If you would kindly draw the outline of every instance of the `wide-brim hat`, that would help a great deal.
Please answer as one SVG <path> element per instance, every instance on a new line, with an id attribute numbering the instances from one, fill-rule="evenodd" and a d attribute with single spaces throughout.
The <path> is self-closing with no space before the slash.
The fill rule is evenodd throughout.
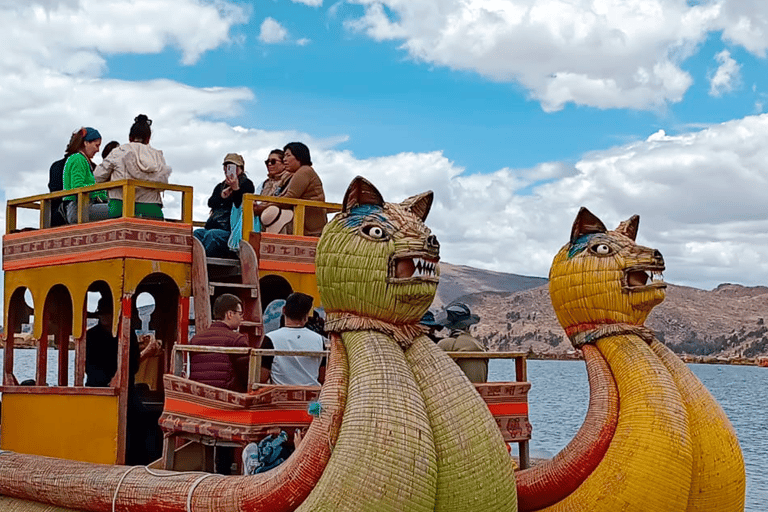
<path id="1" fill-rule="evenodd" d="M 419 323 L 426 326 L 431 327 L 438 327 L 443 328 L 442 324 L 438 323 L 435 318 L 435 315 L 431 311 L 427 311 L 421 319 Z"/>
<path id="2" fill-rule="evenodd" d="M 260 217 L 263 228 L 263 231 L 270 233 L 278 233 L 289 223 L 293 220 L 293 214 L 292 210 L 286 209 L 281 209 L 274 205 L 270 205 L 261 213 Z"/>
<path id="3" fill-rule="evenodd" d="M 448 305 L 437 320 L 441 325 L 449 329 L 465 329 L 474 324 L 478 323 L 480 319 L 479 315 L 472 314 L 468 306 L 462 303 L 456 303 Z"/>

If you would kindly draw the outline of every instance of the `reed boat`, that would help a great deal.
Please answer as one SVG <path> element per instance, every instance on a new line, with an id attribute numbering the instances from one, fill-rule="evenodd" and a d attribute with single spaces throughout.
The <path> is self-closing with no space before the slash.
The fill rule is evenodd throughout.
<path id="1" fill-rule="evenodd" d="M 125 199 L 121 218 L 90 222 L 81 205 L 76 225 L 50 227 L 51 200 L 72 193 L 68 191 L 8 200 L 3 248 L 5 336 L 0 430 L 0 509 L 12 511 L 70 510 L 194 511 L 296 510 L 319 482 L 336 446 L 348 398 L 349 358 L 339 336 L 331 336 L 327 378 L 322 388 L 278 386 L 258 382 L 261 357 L 288 354 L 259 348 L 264 335 L 263 306 L 296 290 L 309 294 L 320 304 L 315 260 L 318 238 L 301 236 L 306 208 L 324 208 L 329 214 L 341 211 L 344 205 L 249 195 L 244 196 L 242 239 L 237 260 L 209 258 L 192 234 L 192 187 L 128 180 L 86 187 L 76 192 L 82 206 L 91 191 L 120 187 Z M 486 353 L 486 357 L 515 359 L 516 381 L 474 385 L 504 444 L 518 444 L 520 469 L 529 467 L 528 445 L 532 429 L 528 418 L 526 358 L 523 353 Z M 219 447 L 240 447 L 263 438 L 271 427 L 284 429 L 307 428 L 305 438 L 290 458 L 278 467 L 258 476 L 225 476 L 212 474 L 214 453 Z M 94 296 L 106 297 L 113 305 L 112 333 L 118 337 L 117 373 L 107 387 L 85 387 L 86 332 Z M 247 353 L 250 360 L 248 392 L 237 393 L 200 384 L 186 378 L 190 352 L 201 350 Z M 234 293 L 243 300 L 244 320 L 240 329 L 250 339 L 248 349 L 189 346 L 190 328 L 201 330 L 211 324 L 211 302 L 221 293 Z M 156 304 L 148 324 L 164 349 L 156 370 L 133 395 L 129 365 L 131 334 L 137 325 L 137 296 L 148 293 Z M 294 236 L 253 231 L 253 202 L 267 200 L 292 205 Z M 178 217 L 155 220 L 136 217 L 132 199 L 137 187 L 161 189 L 180 206 Z M 37 349 L 34 385 L 21 385 L 14 364 L 14 335 L 30 322 Z M 131 402 L 138 396 L 147 419 L 140 436 L 131 420 Z M 56 377 L 49 382 L 48 351 L 57 350 Z M 145 443 L 140 463 L 131 455 L 139 442 Z M 73 376 L 68 372 L 74 351 Z"/>

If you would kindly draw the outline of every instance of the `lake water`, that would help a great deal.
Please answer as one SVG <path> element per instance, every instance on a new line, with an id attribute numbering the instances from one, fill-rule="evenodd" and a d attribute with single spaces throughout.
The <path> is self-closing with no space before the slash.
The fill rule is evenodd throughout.
<path id="1" fill-rule="evenodd" d="M 746 512 L 765 512 L 768 501 L 768 472 L 764 469 L 768 464 L 768 408 L 765 404 L 768 387 L 768 369 L 750 366 L 706 365 L 690 365 L 693 371 L 720 403 L 736 429 L 744 455 L 747 477 Z M 560 451 L 575 435 L 584 420 L 588 403 L 589 393 L 585 364 L 579 361 L 549 361 L 529 360 L 528 365 L 528 377 L 532 384 L 529 396 L 530 420 L 533 427 L 533 439 L 530 444 L 531 457 L 548 458 Z M 19 381 L 34 377 L 36 350 L 16 349 L 14 371 Z M 489 366 L 489 380 L 499 381 L 514 380 L 514 362 L 509 360 L 491 360 Z M 58 352 L 51 350 L 48 355 L 48 383 L 55 382 Z M 70 385 L 72 384 L 74 351 L 70 351 Z"/>

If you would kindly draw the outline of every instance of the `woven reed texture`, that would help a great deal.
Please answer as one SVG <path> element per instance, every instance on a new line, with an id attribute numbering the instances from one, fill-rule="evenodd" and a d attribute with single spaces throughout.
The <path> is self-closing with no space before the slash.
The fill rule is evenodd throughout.
<path id="1" fill-rule="evenodd" d="M 86 511 L 107 512 L 112 510 L 113 497 L 117 494 L 116 512 L 183 512 L 187 510 L 187 498 L 191 494 L 191 510 L 197 512 L 286 512 L 294 510 L 306 497 L 322 473 L 330 457 L 346 403 L 348 372 L 346 355 L 342 345 L 337 339 L 332 345 L 326 380 L 319 399 L 325 411 L 312 422 L 302 443 L 287 461 L 271 471 L 255 476 L 224 476 L 195 472 L 149 471 L 143 467 L 107 466 L 35 456 L 10 453 L 0 454 L 0 494 L 13 497 Z"/>
<path id="2" fill-rule="evenodd" d="M 17 499 L 0 496 L 0 511 L 7 512 L 81 512 L 75 510 L 32 502 L 19 500 Z"/>
<path id="3" fill-rule="evenodd" d="M 517 483 L 519 510 L 523 512 L 532 511 L 552 505 L 563 499 L 575 490 L 594 470 L 602 460 L 612 440 L 618 422 L 619 400 L 617 387 L 607 363 L 595 346 L 585 345 L 582 349 L 586 365 L 590 389 L 589 405 L 584 422 L 576 435 L 567 446 L 552 459 L 525 470 L 517 471 Z"/>
<path id="4" fill-rule="evenodd" d="M 331 319 L 337 313 L 353 313 L 359 317 L 381 320 L 396 325 L 417 324 L 432 302 L 438 284 L 437 273 L 434 277 L 415 279 L 398 279 L 395 275 L 397 257 L 428 257 L 435 261 L 440 257 L 436 249 L 428 250 L 427 241 L 430 231 L 418 217 L 403 205 L 385 203 L 384 205 L 358 209 L 338 215 L 326 226 L 318 243 L 316 259 L 316 275 L 323 306 Z M 373 239 L 360 233 L 365 226 L 375 226 L 383 231 L 383 239 Z"/>
<path id="5" fill-rule="evenodd" d="M 636 245 L 633 240 L 620 233 L 610 232 L 590 235 L 588 245 L 603 244 L 610 246 L 614 252 L 612 256 L 601 257 L 593 255 L 586 249 L 573 255 L 571 244 L 564 246 L 555 257 L 550 272 L 550 294 L 553 307 L 562 326 L 567 329 L 580 324 L 622 323 L 642 325 L 653 307 L 664 300 L 664 289 L 654 288 L 626 293 L 622 291 L 622 279 L 625 269 L 654 263 L 654 250 Z"/>
<path id="6" fill-rule="evenodd" d="M 517 510 L 516 488 L 513 462 L 507 450 L 496 423 L 483 400 L 456 363 L 429 338 L 422 336 L 416 339 L 405 355 L 423 395 L 432 428 L 436 448 L 438 473 L 437 492 L 434 508 L 434 512 L 464 512 L 472 510 L 513 512 Z"/>
<path id="7" fill-rule="evenodd" d="M 343 332 L 342 337 L 348 353 L 350 373 L 348 399 L 339 437 L 330 461 L 321 479 L 310 496 L 298 510 L 318 512 L 368 511 L 387 512 L 425 512 L 434 510 L 437 466 L 435 448 L 428 416 L 419 390 L 401 349 L 391 337 L 373 331 Z"/>
<path id="8" fill-rule="evenodd" d="M 653 341 L 650 347 L 670 372 L 680 392 L 689 413 L 690 425 L 694 443 L 693 478 L 687 512 L 703 512 L 707 511 L 730 512 L 744 511 L 746 484 L 745 468 L 742 454 L 734 428 L 722 409 L 702 383 L 674 353 L 658 341 Z"/>
<path id="9" fill-rule="evenodd" d="M 672 378 L 644 341 L 636 336 L 629 335 L 602 339 L 596 344 L 613 372 L 619 393 L 619 419 L 614 437 L 602 461 L 587 479 L 567 498 L 543 510 L 562 511 L 627 511 L 681 512 L 685 510 L 692 477 L 693 448 L 686 411 Z"/>

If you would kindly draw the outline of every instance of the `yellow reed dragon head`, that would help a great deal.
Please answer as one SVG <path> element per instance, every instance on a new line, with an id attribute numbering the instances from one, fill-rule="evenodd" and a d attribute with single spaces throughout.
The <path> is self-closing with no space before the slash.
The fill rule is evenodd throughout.
<path id="1" fill-rule="evenodd" d="M 549 285 L 551 300 L 559 321 L 568 334 L 606 324 L 621 323 L 635 325 L 642 325 L 652 308 L 664 300 L 666 285 L 661 277 L 665 268 L 664 259 L 658 250 L 636 245 L 635 241 L 640 217 L 635 215 L 620 224 L 615 231 L 608 231 L 602 222 L 588 210 L 582 206 L 573 224 L 570 242 L 563 247 L 555 257 L 550 270 Z"/>
<path id="2" fill-rule="evenodd" d="M 348 314 L 378 320 L 397 325 L 417 323 L 432 303 L 438 285 L 439 242 L 424 223 L 434 198 L 431 191 L 411 197 L 399 204 L 385 203 L 379 191 L 369 182 L 360 176 L 353 180 L 345 194 L 342 212 L 326 225 L 318 244 L 316 255 L 316 277 L 324 309 L 330 315 Z"/>

